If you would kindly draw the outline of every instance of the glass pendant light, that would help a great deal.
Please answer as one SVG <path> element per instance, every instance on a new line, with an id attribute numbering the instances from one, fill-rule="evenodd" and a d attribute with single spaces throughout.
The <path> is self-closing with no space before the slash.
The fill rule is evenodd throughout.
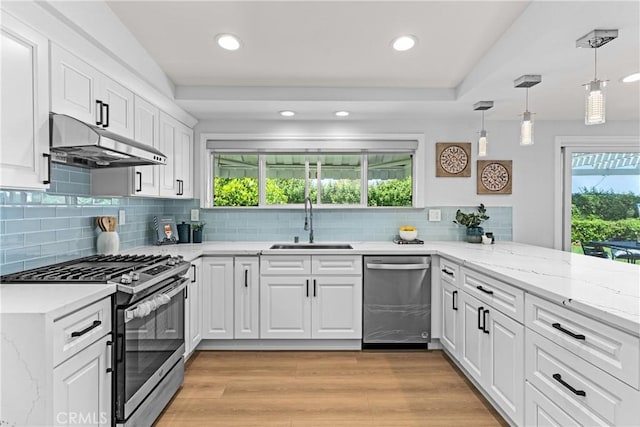
<path id="1" fill-rule="evenodd" d="M 605 91 L 606 81 L 597 79 L 597 49 L 607 43 L 618 37 L 618 30 L 604 30 L 596 29 L 577 40 L 576 47 L 586 47 L 594 49 L 594 79 L 588 83 L 584 85 L 586 90 L 585 95 L 585 125 L 591 125 L 601 124 L 605 123 Z"/>
<path id="2" fill-rule="evenodd" d="M 473 105 L 474 111 L 482 111 L 482 118 L 480 136 L 478 140 L 478 157 L 485 157 L 487 154 L 488 139 L 487 138 L 487 132 L 484 128 L 484 112 L 489 109 L 493 107 L 493 101 L 480 101 Z"/>
<path id="3" fill-rule="evenodd" d="M 528 109 L 528 92 L 529 88 L 541 82 L 541 75 L 523 75 L 514 81 L 514 87 L 519 88 L 526 88 L 526 95 L 525 110 L 521 124 L 520 141 L 520 146 L 529 146 L 534 144 L 533 131 L 533 122 L 532 113 Z"/>

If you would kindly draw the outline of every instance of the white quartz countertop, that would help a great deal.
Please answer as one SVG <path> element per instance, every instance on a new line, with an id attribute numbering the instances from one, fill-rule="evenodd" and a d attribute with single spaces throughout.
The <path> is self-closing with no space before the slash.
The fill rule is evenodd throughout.
<path id="1" fill-rule="evenodd" d="M 1 284 L 0 289 L 0 311 L 1 315 L 10 314 L 36 314 L 45 315 L 55 319 L 106 297 L 116 292 L 116 285 L 112 284 Z"/>
<path id="2" fill-rule="evenodd" d="M 451 259 L 467 267 L 505 281 L 526 291 L 566 306 L 622 329 L 636 336 L 640 336 L 640 266 L 523 244 L 499 241 L 492 245 L 474 244 L 463 242 L 439 241 L 428 241 L 423 245 L 398 245 L 391 242 L 349 242 L 354 249 L 331 250 L 327 249 L 269 249 L 272 244 L 282 242 L 209 242 L 201 244 L 187 244 L 168 246 L 144 246 L 128 252 L 143 253 L 183 255 L 188 262 L 201 256 L 223 256 L 269 254 L 341 254 L 370 255 L 437 254 Z"/>

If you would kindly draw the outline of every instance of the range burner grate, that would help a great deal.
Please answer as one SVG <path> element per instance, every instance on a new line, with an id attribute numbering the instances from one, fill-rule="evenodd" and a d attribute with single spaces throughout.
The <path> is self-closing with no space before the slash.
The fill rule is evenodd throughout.
<path id="1" fill-rule="evenodd" d="M 409 240 L 402 239 L 398 237 L 393 240 L 393 242 L 396 244 L 403 244 L 401 245 L 408 244 L 424 244 L 424 241 L 419 239 Z"/>

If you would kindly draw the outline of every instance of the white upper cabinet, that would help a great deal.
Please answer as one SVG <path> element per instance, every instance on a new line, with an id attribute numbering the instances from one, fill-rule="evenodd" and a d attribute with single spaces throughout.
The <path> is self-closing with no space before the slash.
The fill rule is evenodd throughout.
<path id="1" fill-rule="evenodd" d="M 160 196 L 164 197 L 179 198 L 191 198 L 193 195 L 192 177 L 193 151 L 193 131 L 182 123 L 167 114 L 160 112 L 160 140 L 159 149 L 168 159 L 166 165 L 161 167 L 160 172 Z"/>
<path id="2" fill-rule="evenodd" d="M 154 106 L 140 97 L 135 96 L 134 103 L 134 139 L 139 142 L 149 145 L 157 149 L 159 145 L 159 110 Z M 160 187 L 159 178 L 159 168 L 162 166 L 139 166 L 134 168 L 135 181 L 133 184 L 133 194 L 143 196 L 158 196 Z"/>
<path id="3" fill-rule="evenodd" d="M 96 125 L 123 136 L 133 138 L 134 134 L 134 94 L 96 69 L 57 45 L 51 45 L 51 104 L 53 112 L 68 115 L 90 124 Z"/>
<path id="4" fill-rule="evenodd" d="M 49 149 L 49 120 L 48 40 L 43 36 L 6 13 L 3 13 L 1 27 L 0 66 L 1 113 L 0 156 L 0 187 L 19 189 L 45 189 L 49 187 L 50 174 Z"/>

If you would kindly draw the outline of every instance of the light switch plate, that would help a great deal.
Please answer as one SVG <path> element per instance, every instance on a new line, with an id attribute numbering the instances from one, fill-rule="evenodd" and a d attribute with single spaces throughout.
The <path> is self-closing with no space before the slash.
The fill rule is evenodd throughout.
<path id="1" fill-rule="evenodd" d="M 428 218 L 429 221 L 433 222 L 437 222 L 441 221 L 441 210 L 439 209 L 429 209 Z"/>
<path id="2" fill-rule="evenodd" d="M 199 209 L 191 209 L 191 221 L 199 221 Z"/>
<path id="3" fill-rule="evenodd" d="M 125 210 L 122 209 L 118 211 L 118 221 L 119 225 L 125 225 L 126 221 Z"/>

